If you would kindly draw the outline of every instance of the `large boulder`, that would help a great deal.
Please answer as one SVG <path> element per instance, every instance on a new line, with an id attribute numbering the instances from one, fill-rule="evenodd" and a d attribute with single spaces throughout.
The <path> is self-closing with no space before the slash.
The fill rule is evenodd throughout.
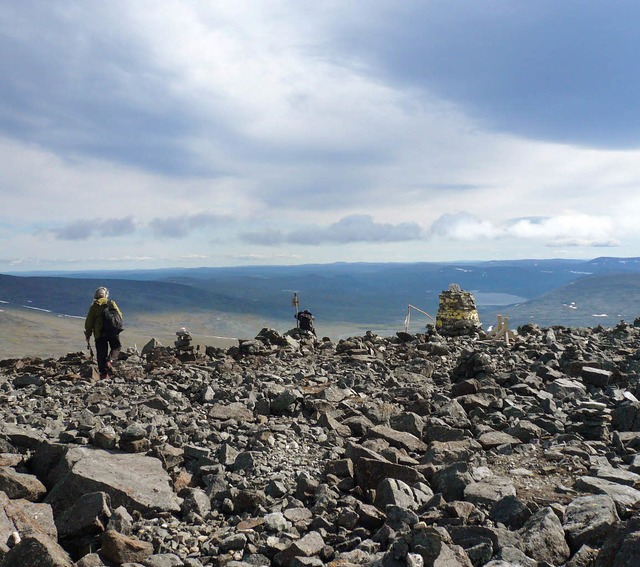
<path id="1" fill-rule="evenodd" d="M 565 538 L 563 527 L 555 512 L 549 506 L 541 509 L 528 520 L 519 532 L 520 538 L 518 545 L 528 556 L 540 562 L 547 562 L 553 565 L 563 564 L 570 557 L 570 550 Z"/>
<path id="2" fill-rule="evenodd" d="M 113 508 L 123 506 L 131 511 L 137 510 L 144 516 L 151 516 L 159 512 L 176 512 L 180 510 L 179 500 L 172 489 L 169 475 L 164 471 L 161 461 L 155 458 L 133 453 L 115 453 L 89 447 L 67 447 L 64 451 L 60 462 L 55 465 L 57 482 L 44 500 L 52 506 L 56 515 L 73 505 L 81 495 L 94 492 L 103 492 L 109 495 Z"/>

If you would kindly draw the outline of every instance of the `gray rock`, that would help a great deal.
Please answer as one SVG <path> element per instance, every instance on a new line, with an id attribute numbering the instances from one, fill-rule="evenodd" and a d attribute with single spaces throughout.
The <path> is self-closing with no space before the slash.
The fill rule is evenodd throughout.
<path id="1" fill-rule="evenodd" d="M 491 519 L 495 522 L 503 524 L 513 531 L 521 528 L 531 516 L 531 512 L 525 504 L 514 495 L 510 495 L 498 500 L 492 507 L 489 514 Z"/>
<path id="2" fill-rule="evenodd" d="M 116 531 L 125 535 L 131 535 L 132 531 L 133 518 L 123 506 L 121 506 L 113 510 L 107 524 L 107 529 Z"/>
<path id="3" fill-rule="evenodd" d="M 632 517 L 631 519 L 612 528 L 599 552 L 595 563 L 596 567 L 620 567 L 640 564 L 640 519 L 637 517 Z"/>
<path id="4" fill-rule="evenodd" d="M 505 432 L 495 431 L 487 432 L 481 435 L 478 439 L 483 448 L 488 449 L 494 448 L 503 445 L 517 445 L 521 444 L 521 440 Z"/>
<path id="5" fill-rule="evenodd" d="M 546 388 L 546 391 L 550 393 L 558 400 L 563 400 L 567 398 L 575 398 L 586 394 L 586 387 L 578 381 L 566 378 L 560 378 L 550 383 Z"/>
<path id="6" fill-rule="evenodd" d="M 435 473 L 431 480 L 432 485 L 437 492 L 442 494 L 447 501 L 462 500 L 464 497 L 464 491 L 467 485 L 473 483 L 473 479 L 469 471 L 469 468 L 466 462 L 458 462 L 444 467 Z"/>
<path id="7" fill-rule="evenodd" d="M 293 542 L 285 549 L 276 555 L 274 559 L 277 565 L 286 566 L 290 565 L 292 560 L 296 557 L 309 557 L 318 555 L 324 547 L 325 543 L 321 535 L 317 532 L 311 531 L 298 541 Z"/>
<path id="8" fill-rule="evenodd" d="M 352 417 L 345 419 L 342 423 L 350 428 L 353 435 L 359 437 L 366 435 L 368 429 L 374 426 L 374 423 L 364 415 L 357 415 Z"/>
<path id="9" fill-rule="evenodd" d="M 290 524 L 283 514 L 280 512 L 275 512 L 264 515 L 265 527 L 269 530 L 273 532 L 281 532 L 286 530 L 290 525 Z"/>
<path id="10" fill-rule="evenodd" d="M 79 494 L 100 491 L 109 493 L 113 507 L 124 506 L 130 510 L 137 510 L 144 515 L 151 515 L 161 511 L 176 512 L 180 510 L 179 502 L 170 485 L 170 479 L 158 459 L 136 454 L 120 454 L 87 447 L 74 447 L 67 450 L 64 457 L 65 461 L 63 466 L 67 471 L 44 499 L 56 510 L 61 511 L 71 506 Z"/>
<path id="11" fill-rule="evenodd" d="M 640 506 L 640 491 L 625 485 L 620 484 L 596 477 L 586 476 L 582 476 L 577 479 L 575 484 L 576 488 L 596 494 L 605 494 L 611 497 L 616 505 L 617 512 L 620 516 L 625 517 Z"/>
<path id="12" fill-rule="evenodd" d="M 235 402 L 227 405 L 221 404 L 214 404 L 209 407 L 208 412 L 209 418 L 215 420 L 226 421 L 232 419 L 234 419 L 240 422 L 250 422 L 254 421 L 254 416 L 252 411 L 243 404 Z"/>
<path id="13" fill-rule="evenodd" d="M 106 529 L 108 521 L 111 515 L 110 502 L 108 495 L 102 492 L 91 493 L 83 494 L 74 502 L 72 506 L 64 510 L 56 516 L 56 524 L 59 536 L 63 540 L 101 533 Z"/>
<path id="14" fill-rule="evenodd" d="M 446 465 L 457 462 L 467 461 L 482 450 L 482 446 L 474 439 L 465 439 L 458 441 L 439 442 L 435 441 L 430 443 L 428 452 L 420 459 L 421 464 Z"/>
<path id="15" fill-rule="evenodd" d="M 421 439 L 425 423 L 423 418 L 412 412 L 407 412 L 405 413 L 399 414 L 390 418 L 390 425 L 395 430 L 408 433 L 419 439 Z"/>
<path id="16" fill-rule="evenodd" d="M 89 553 L 77 561 L 74 565 L 74 567 L 104 567 L 105 564 L 97 553 Z"/>
<path id="17" fill-rule="evenodd" d="M 243 550 L 247 543 L 247 536 L 241 533 L 229 535 L 220 542 L 220 550 L 225 553 L 231 551 Z"/>
<path id="18" fill-rule="evenodd" d="M 183 515 L 187 521 L 192 521 L 197 516 L 198 516 L 204 519 L 211 509 L 211 502 L 209 497 L 204 490 L 197 488 L 188 488 L 183 491 L 180 494 L 183 500 L 180 506 Z"/>
<path id="19" fill-rule="evenodd" d="M 611 527 L 616 524 L 619 520 L 614 501 L 607 495 L 596 495 L 575 498 L 566 508 L 563 520 L 563 525 L 570 547 L 575 551 L 585 544 L 595 547 L 601 546 Z"/>
<path id="20" fill-rule="evenodd" d="M 597 477 L 606 480 L 635 488 L 640 486 L 640 474 L 624 470 L 611 467 L 603 467 L 597 468 L 589 472 Z"/>
<path id="21" fill-rule="evenodd" d="M 144 346 L 141 351 L 140 355 L 145 356 L 151 353 L 155 348 L 160 347 L 162 346 L 160 342 L 156 339 L 155 338 L 151 338 Z"/>
<path id="22" fill-rule="evenodd" d="M 182 567 L 186 564 L 177 555 L 170 553 L 166 553 L 164 554 L 157 554 L 150 557 L 142 561 L 141 564 L 145 567 Z"/>
<path id="23" fill-rule="evenodd" d="M 392 446 L 411 452 L 417 452 L 419 453 L 427 451 L 428 446 L 413 434 L 402 431 L 397 431 L 391 428 L 379 425 L 371 428 L 367 431 L 367 437 L 372 438 L 380 438 L 385 440 Z"/>
<path id="24" fill-rule="evenodd" d="M 581 373 L 581 376 L 584 383 L 593 385 L 602 388 L 604 388 L 608 385 L 613 372 L 606 370 L 587 366 L 583 366 Z"/>
<path id="25" fill-rule="evenodd" d="M 0 426 L 2 434 L 14 446 L 18 448 L 22 447 L 27 449 L 34 450 L 38 448 L 42 444 L 46 442 L 46 438 L 43 433 L 30 427 L 5 422 Z"/>
<path id="26" fill-rule="evenodd" d="M 545 561 L 553 565 L 563 564 L 570 557 L 570 550 L 565 538 L 563 527 L 554 511 L 549 507 L 544 507 L 534 514 L 519 531 L 520 539 L 518 547 L 530 557 L 538 561 Z"/>
<path id="27" fill-rule="evenodd" d="M 255 513 L 258 509 L 266 504 L 266 497 L 263 491 L 244 489 L 239 491 L 233 499 L 235 513 L 242 514 L 246 512 Z"/>
<path id="28" fill-rule="evenodd" d="M 385 460 L 372 459 L 366 458 L 360 458 L 354 460 L 355 476 L 357 484 L 364 489 L 374 489 L 383 480 L 388 478 L 402 481 L 409 484 L 424 481 L 424 477 L 413 467 L 391 463 Z"/>
<path id="29" fill-rule="evenodd" d="M 294 411 L 297 402 L 303 398 L 302 394 L 296 389 L 286 390 L 280 393 L 272 400 L 270 405 L 271 411 L 274 415 L 279 415 Z"/>
<path id="30" fill-rule="evenodd" d="M 392 505 L 398 506 L 402 508 L 417 509 L 418 503 L 411 487 L 402 481 L 396 479 L 386 478 L 380 482 L 376 490 L 376 496 L 375 505 L 382 511 L 386 510 L 387 506 Z"/>
<path id="31" fill-rule="evenodd" d="M 505 546 L 497 553 L 495 559 L 485 564 L 485 567 L 538 567 L 538 561 L 529 557 L 522 551 L 512 546 Z"/>
<path id="32" fill-rule="evenodd" d="M 57 567 L 74 567 L 70 557 L 64 549 L 53 539 L 41 533 L 35 532 L 26 536 L 14 547 L 5 554 L 0 564 L 3 567 L 24 567 L 28 566 Z"/>
<path id="33" fill-rule="evenodd" d="M 516 496 L 516 491 L 512 482 L 508 479 L 500 477 L 490 477 L 485 480 L 467 485 L 464 490 L 464 499 L 477 505 L 493 506 L 495 503 L 508 496 Z"/>
<path id="34" fill-rule="evenodd" d="M 46 487 L 33 475 L 17 472 L 14 468 L 4 466 L 0 468 L 0 491 L 4 492 L 12 499 L 18 499 L 23 498 L 30 501 L 35 502 L 39 501 L 46 493 Z"/>
<path id="35" fill-rule="evenodd" d="M 565 567 L 593 567 L 596 563 L 598 554 L 598 550 L 587 545 L 583 545 L 576 551 L 565 565 Z"/>
<path id="36" fill-rule="evenodd" d="M 139 563 L 150 557 L 153 553 L 153 544 L 143 541 L 121 534 L 112 530 L 108 530 L 102 534 L 102 546 L 100 550 L 101 557 L 116 564 L 133 563 Z"/>
<path id="37" fill-rule="evenodd" d="M 297 523 L 310 521 L 313 517 L 313 512 L 307 508 L 301 507 L 291 507 L 293 508 L 288 508 L 284 511 L 284 515 L 286 519 L 292 522 Z"/>
<path id="38" fill-rule="evenodd" d="M 32 533 L 40 533 L 55 541 L 58 535 L 51 507 L 46 504 L 33 503 L 24 499 L 10 500 L 5 493 L 0 492 L 0 551 L 8 551 L 7 542 L 15 541 L 16 537 L 20 539 Z"/>

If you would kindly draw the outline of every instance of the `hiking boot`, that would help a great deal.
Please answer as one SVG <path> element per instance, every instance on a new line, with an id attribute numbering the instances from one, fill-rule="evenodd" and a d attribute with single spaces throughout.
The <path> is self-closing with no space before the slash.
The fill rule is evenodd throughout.
<path id="1" fill-rule="evenodd" d="M 105 372 L 106 373 L 101 373 L 100 375 L 100 379 L 107 379 L 109 376 L 109 374 Z"/>

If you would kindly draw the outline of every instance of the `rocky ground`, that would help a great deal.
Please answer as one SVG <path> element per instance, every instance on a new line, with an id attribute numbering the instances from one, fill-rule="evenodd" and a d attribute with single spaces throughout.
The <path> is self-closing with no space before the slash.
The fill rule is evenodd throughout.
<path id="1" fill-rule="evenodd" d="M 147 567 L 373 565 L 385 566 L 605 566 L 640 565 L 640 447 L 639 328 L 622 323 L 612 330 L 523 327 L 509 345 L 478 336 L 445 337 L 432 333 L 385 338 L 370 334 L 336 343 L 264 330 L 255 339 L 228 350 L 212 348 L 196 355 L 160 346 L 123 355 L 114 377 L 97 381 L 95 367 L 83 352 L 56 359 L 13 359 L 0 361 L 0 566 L 63 566 L 142 565 Z"/>

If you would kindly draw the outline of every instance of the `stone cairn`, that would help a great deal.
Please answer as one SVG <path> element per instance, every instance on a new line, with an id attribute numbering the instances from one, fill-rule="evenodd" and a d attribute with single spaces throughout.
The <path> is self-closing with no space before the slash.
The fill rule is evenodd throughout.
<path id="1" fill-rule="evenodd" d="M 183 327 L 176 332 L 177 339 L 174 343 L 177 358 L 182 361 L 194 361 L 196 358 L 193 345 L 191 343 L 192 337 L 185 327 Z"/>
<path id="2" fill-rule="evenodd" d="M 448 290 L 442 292 L 439 297 L 439 305 L 436 320 L 436 330 L 441 334 L 445 336 L 461 336 L 473 334 L 482 330 L 481 324 L 473 295 L 469 292 L 463 291 L 458 284 L 450 284 Z"/>

